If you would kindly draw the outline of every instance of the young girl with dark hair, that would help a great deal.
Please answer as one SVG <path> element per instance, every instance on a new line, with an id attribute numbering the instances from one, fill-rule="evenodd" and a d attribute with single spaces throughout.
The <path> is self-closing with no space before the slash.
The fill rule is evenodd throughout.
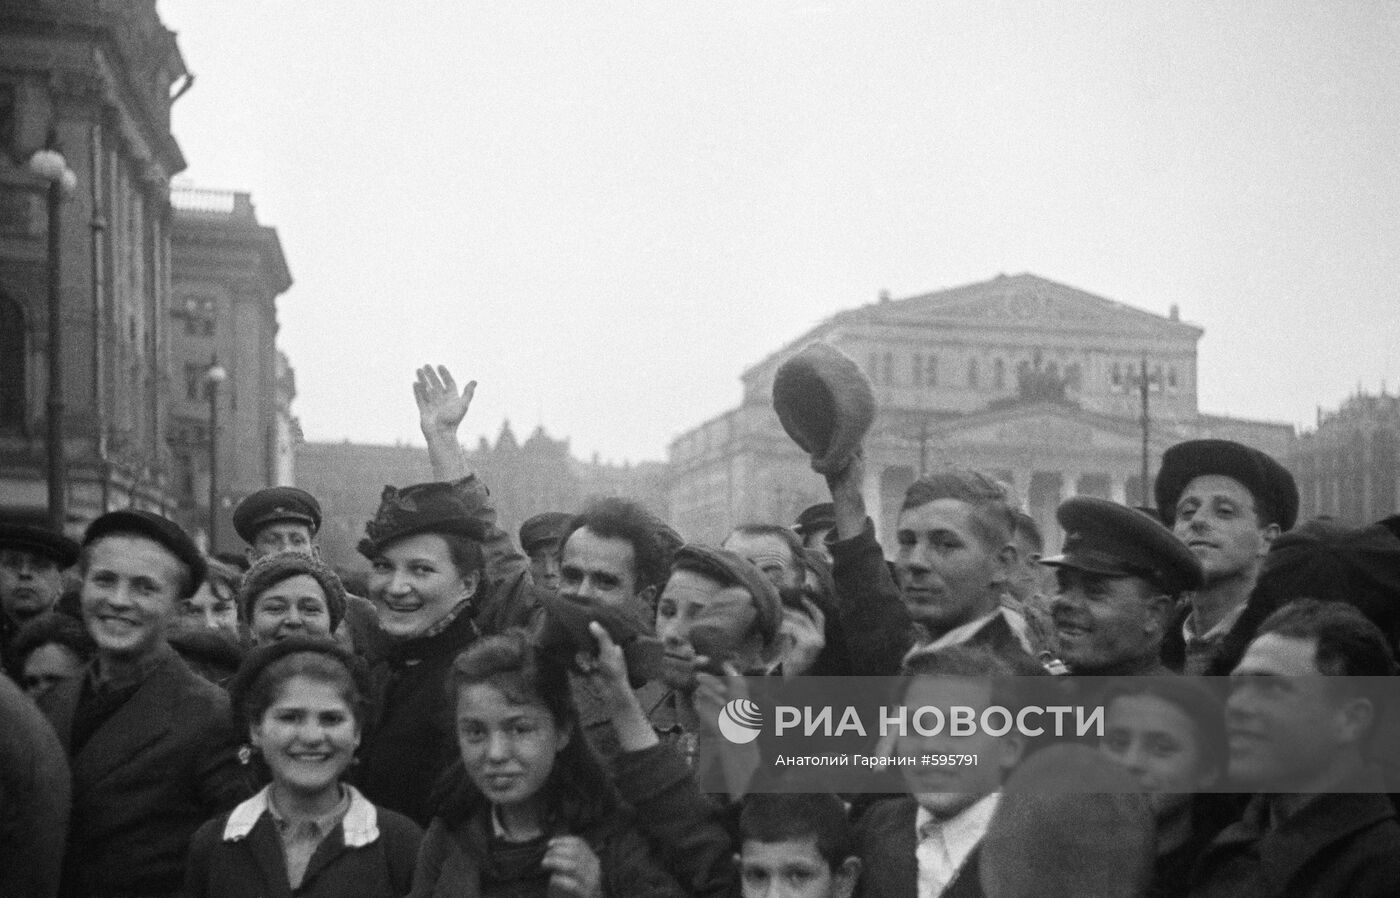
<path id="1" fill-rule="evenodd" d="M 420 852 L 413 893 L 414 898 L 455 895 L 572 898 L 662 898 L 686 894 L 652 857 L 648 846 L 617 799 L 607 777 L 579 733 L 564 667 L 539 653 L 520 629 L 481 639 L 454 661 L 450 687 L 462 764 L 453 769 L 456 780 L 439 805 Z"/>
<path id="2" fill-rule="evenodd" d="M 251 799 L 202 826 L 193 837 L 184 892 L 190 898 L 253 898 L 257 896 L 335 896 L 339 898 L 397 898 L 408 893 L 421 832 L 411 820 L 373 804 L 341 778 L 353 761 L 365 720 L 367 691 L 363 673 L 356 659 L 329 638 L 293 636 L 253 650 L 230 686 L 235 710 L 247 724 L 250 741 L 271 774 L 271 783 Z"/>

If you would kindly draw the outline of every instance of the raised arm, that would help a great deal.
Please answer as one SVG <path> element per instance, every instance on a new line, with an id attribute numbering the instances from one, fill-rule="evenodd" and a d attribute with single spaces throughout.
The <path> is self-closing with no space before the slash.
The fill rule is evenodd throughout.
<path id="1" fill-rule="evenodd" d="M 851 674 L 870 676 L 893 674 L 897 671 L 904 655 L 913 643 L 912 621 L 884 558 L 883 551 L 875 536 L 873 523 L 868 516 L 862 492 L 865 474 L 863 456 L 857 452 L 844 470 L 827 478 L 833 502 L 836 523 L 835 540 L 829 543 L 837 592 L 838 613 L 852 665 Z"/>

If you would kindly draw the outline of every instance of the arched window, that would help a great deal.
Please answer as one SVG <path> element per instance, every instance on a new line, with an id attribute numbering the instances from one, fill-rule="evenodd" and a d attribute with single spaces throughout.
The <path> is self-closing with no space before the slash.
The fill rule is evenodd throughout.
<path id="1" fill-rule="evenodd" d="M 23 309 L 18 302 L 0 293 L 0 426 L 19 427 L 23 425 L 26 414 L 26 332 Z"/>
<path id="2" fill-rule="evenodd" d="M 968 369 L 968 387 L 971 389 L 978 389 L 980 385 L 980 381 L 978 361 L 975 357 L 969 360 Z"/>
<path id="3" fill-rule="evenodd" d="M 996 389 L 1003 389 L 1005 386 L 1005 363 L 1003 359 L 997 358 L 994 362 L 994 385 Z"/>

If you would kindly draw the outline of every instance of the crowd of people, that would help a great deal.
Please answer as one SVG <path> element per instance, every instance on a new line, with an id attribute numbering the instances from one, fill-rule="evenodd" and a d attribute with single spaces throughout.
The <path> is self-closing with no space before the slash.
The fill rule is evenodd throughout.
<path id="1" fill-rule="evenodd" d="M 934 898 L 938 896 L 1400 896 L 1400 828 L 1391 794 L 1396 764 L 1390 690 L 1400 638 L 1400 515 L 1362 528 L 1299 518 L 1299 495 L 1290 472 L 1261 450 L 1224 440 L 1187 440 L 1164 452 L 1150 509 L 1073 496 L 1057 508 L 1064 546 L 1052 557 L 1009 486 L 978 470 L 949 468 L 919 478 L 905 494 L 893 547 L 881 546 L 866 507 L 860 379 L 850 362 L 820 346 L 791 364 L 808 366 L 774 395 L 778 413 L 828 485 L 831 499 L 788 521 L 739 522 L 717 546 L 690 542 L 653 512 L 623 497 L 596 497 L 580 509 L 544 509 L 509 535 L 457 437 L 474 395 L 441 367 L 419 369 L 414 391 L 436 480 L 387 487 L 358 547 L 370 566 L 361 597 L 319 558 L 320 503 L 296 487 L 270 487 L 244 499 L 233 516 L 248 557 L 209 559 L 178 524 L 149 510 L 121 509 L 96 517 L 78 541 L 30 519 L 0 523 L 0 895 L 108 898 L 334 896 Z M 774 770 L 769 739 L 737 744 L 720 733 L 721 712 L 754 682 L 795 683 L 817 677 L 891 677 L 897 701 L 912 706 L 1015 707 L 1052 688 L 1103 708 L 1101 731 L 1089 738 L 1031 738 L 1021 731 L 907 732 L 871 751 L 976 757 L 970 766 L 872 768 L 866 788 L 836 793 L 811 773 Z"/>

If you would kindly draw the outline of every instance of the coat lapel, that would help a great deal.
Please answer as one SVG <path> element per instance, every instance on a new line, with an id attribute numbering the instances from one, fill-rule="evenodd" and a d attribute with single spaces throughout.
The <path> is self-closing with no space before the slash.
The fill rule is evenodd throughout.
<path id="1" fill-rule="evenodd" d="M 268 898 L 293 898 L 288 876 L 286 862 L 277 830 L 270 814 L 264 813 L 250 831 L 243 841 L 247 849 L 251 853 L 262 880 Z"/>
<path id="2" fill-rule="evenodd" d="M 1260 841 L 1261 869 L 1276 893 L 1283 894 L 1288 885 L 1302 868 L 1313 861 L 1330 846 L 1348 839 L 1358 832 L 1394 816 L 1394 810 L 1387 796 L 1363 793 L 1332 793 L 1318 796 L 1274 832 Z"/>
<path id="3" fill-rule="evenodd" d="M 74 758 L 75 773 L 79 771 L 88 786 L 95 784 L 129 763 L 141 750 L 165 737 L 172 727 L 172 718 L 181 695 L 182 675 L 189 672 L 176 654 L 171 650 L 145 680 L 130 699 L 96 730 Z"/>

